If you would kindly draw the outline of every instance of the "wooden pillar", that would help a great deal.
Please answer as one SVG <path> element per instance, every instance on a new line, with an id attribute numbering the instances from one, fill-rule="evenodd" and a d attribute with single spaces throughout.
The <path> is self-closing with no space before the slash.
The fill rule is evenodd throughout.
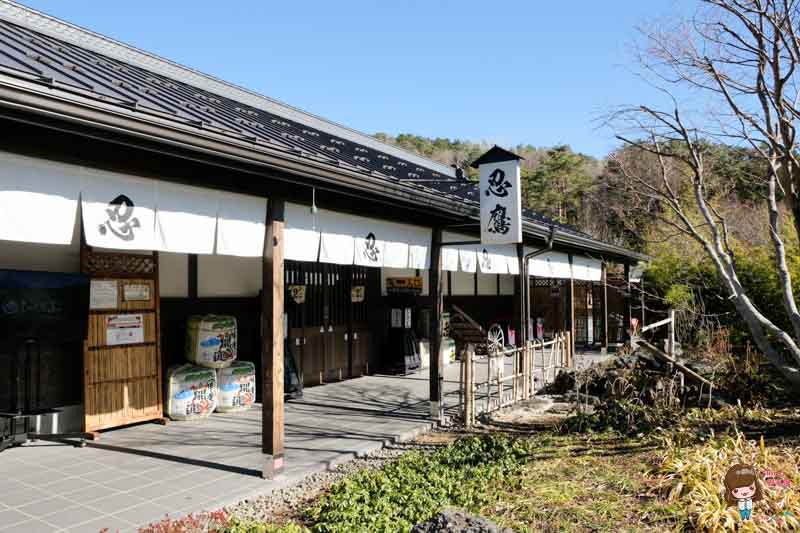
<path id="1" fill-rule="evenodd" d="M 515 360 L 517 364 L 514 369 L 515 375 L 524 375 L 524 372 L 527 367 L 527 359 L 528 353 L 526 348 L 528 339 L 529 305 L 529 300 L 528 296 L 529 288 L 526 265 L 524 257 L 525 255 L 524 244 L 518 243 L 516 247 L 518 261 L 519 281 L 520 292 L 519 296 L 520 300 L 520 323 L 519 332 L 517 338 L 517 346 L 524 349 Z M 514 399 L 516 400 L 518 392 L 519 380 L 514 380 Z M 524 386 L 523 384 L 522 397 L 527 399 Z M 526 383 L 526 379 L 522 378 L 522 383 Z"/>
<path id="2" fill-rule="evenodd" d="M 524 258 L 525 253 L 523 244 L 519 242 L 516 246 L 519 268 L 519 299 L 520 303 L 519 330 L 516 341 L 516 345 L 520 347 L 524 346 L 527 339 L 527 327 L 529 310 L 528 309 L 528 296 L 527 298 L 528 289 L 527 276 L 525 271 Z"/>
<path id="3" fill-rule="evenodd" d="M 572 254 L 569 254 L 570 271 L 569 290 L 569 323 L 570 341 L 569 352 L 571 355 L 571 359 L 574 358 L 576 341 L 575 343 L 575 331 L 576 333 L 575 322 L 574 289 L 574 276 L 572 270 L 573 258 Z"/>
<path id="4" fill-rule="evenodd" d="M 436 420 L 443 421 L 443 393 L 442 389 L 443 383 L 444 364 L 441 352 L 442 321 L 443 307 L 441 254 L 442 228 L 434 228 L 432 236 L 431 255 L 431 260 L 429 272 L 429 288 L 432 304 L 430 342 L 430 355 L 429 384 L 431 417 Z"/>
<path id="5" fill-rule="evenodd" d="M 607 287 L 608 283 L 607 274 L 607 263 L 603 260 L 602 265 L 603 300 L 602 304 L 603 320 L 603 348 L 608 354 L 609 342 L 608 313 L 608 294 Z"/>
<path id="6" fill-rule="evenodd" d="M 631 296 L 630 269 L 630 265 L 626 263 L 624 266 L 625 292 L 623 310 L 623 329 L 624 341 L 629 341 L 630 339 L 631 318 L 632 314 L 631 303 L 632 299 Z"/>
<path id="7" fill-rule="evenodd" d="M 191 305 L 195 305 L 197 303 L 198 295 L 198 254 L 188 254 L 188 277 L 187 281 L 188 289 L 188 295 Z"/>
<path id="8" fill-rule="evenodd" d="M 262 292 L 262 449 L 265 461 L 262 475 L 266 479 L 273 479 L 282 472 L 284 465 L 284 331 L 283 323 L 284 307 L 284 201 L 280 199 L 270 199 L 267 213 L 263 265 Z"/>
<path id="9" fill-rule="evenodd" d="M 474 412 L 474 385 L 473 364 L 475 347 L 471 343 L 467 345 L 464 355 L 464 421 L 466 429 L 471 429 L 473 424 Z"/>
<path id="10" fill-rule="evenodd" d="M 644 328 L 645 324 L 646 313 L 645 302 L 644 279 L 643 276 L 640 279 L 639 288 L 640 286 L 640 294 L 641 316 L 641 321 L 640 328 Z"/>

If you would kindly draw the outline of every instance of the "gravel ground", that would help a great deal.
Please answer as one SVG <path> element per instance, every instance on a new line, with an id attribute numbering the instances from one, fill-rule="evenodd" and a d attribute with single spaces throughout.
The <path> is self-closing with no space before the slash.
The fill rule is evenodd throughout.
<path id="1" fill-rule="evenodd" d="M 290 521 L 302 522 L 302 512 L 315 500 L 327 491 L 330 486 L 347 476 L 364 469 L 378 468 L 412 450 L 431 451 L 452 441 L 458 435 L 448 432 L 434 431 L 418 437 L 415 441 L 390 445 L 365 456 L 340 464 L 331 470 L 312 474 L 306 477 L 296 484 L 255 499 L 246 500 L 224 509 L 228 514 L 247 521 L 251 520 L 276 524 L 283 524 Z"/>

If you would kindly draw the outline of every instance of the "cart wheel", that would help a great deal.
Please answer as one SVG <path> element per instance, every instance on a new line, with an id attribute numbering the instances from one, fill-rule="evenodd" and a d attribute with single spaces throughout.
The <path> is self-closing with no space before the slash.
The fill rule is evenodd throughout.
<path id="1" fill-rule="evenodd" d="M 496 323 L 491 325 L 488 331 L 487 338 L 487 350 L 490 356 L 503 350 L 505 346 L 503 328 L 498 324 Z"/>

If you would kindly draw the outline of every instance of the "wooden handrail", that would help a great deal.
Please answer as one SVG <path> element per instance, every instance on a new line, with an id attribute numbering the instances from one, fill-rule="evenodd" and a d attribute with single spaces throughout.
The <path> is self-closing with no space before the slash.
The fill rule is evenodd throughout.
<path id="1" fill-rule="evenodd" d="M 646 326 L 642 327 L 640 331 L 642 333 L 649 330 L 654 329 L 661 326 L 666 325 L 673 321 L 671 317 L 670 317 Z"/>

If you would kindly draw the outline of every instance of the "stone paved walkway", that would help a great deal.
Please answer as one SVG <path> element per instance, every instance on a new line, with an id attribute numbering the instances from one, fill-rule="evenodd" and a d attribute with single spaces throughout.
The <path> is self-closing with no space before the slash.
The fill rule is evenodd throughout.
<path id="1" fill-rule="evenodd" d="M 215 414 L 204 422 L 173 422 L 166 426 L 147 424 L 104 432 L 97 444 L 84 448 L 42 441 L 0 453 L 0 532 L 97 532 L 102 528 L 129 532 L 163 517 L 219 508 L 256 494 L 263 494 L 294 483 L 307 475 L 382 447 L 387 441 L 408 439 L 430 427 L 427 372 L 404 377 L 369 376 L 307 389 L 303 399 L 287 402 L 285 415 L 286 471 L 280 479 L 268 482 L 260 478 L 262 457 L 260 451 L 261 413 L 259 407 L 242 414 Z M 447 379 L 458 380 L 458 365 L 447 368 Z M 446 391 L 457 391 L 455 383 L 446 383 Z M 447 396 L 456 403 L 458 395 Z"/>
<path id="2" fill-rule="evenodd" d="M 166 426 L 146 424 L 104 432 L 99 442 L 84 448 L 42 441 L 0 452 L 0 532 L 61 532 L 136 531 L 138 527 L 165 517 L 218 508 L 295 483 L 305 476 L 382 447 L 388 441 L 409 439 L 430 427 L 427 371 L 407 376 L 369 376 L 307 389 L 303 399 L 287 402 L 285 416 L 286 470 L 280 479 L 265 482 L 260 476 L 262 457 L 260 450 L 261 411 L 259 407 L 242 414 L 216 414 L 204 422 L 173 422 Z M 445 386 L 447 413 L 454 414 L 458 400 L 459 364 L 446 367 Z M 476 375 L 485 375 L 485 362 L 477 364 Z M 596 359 L 578 357 L 581 368 Z"/>

